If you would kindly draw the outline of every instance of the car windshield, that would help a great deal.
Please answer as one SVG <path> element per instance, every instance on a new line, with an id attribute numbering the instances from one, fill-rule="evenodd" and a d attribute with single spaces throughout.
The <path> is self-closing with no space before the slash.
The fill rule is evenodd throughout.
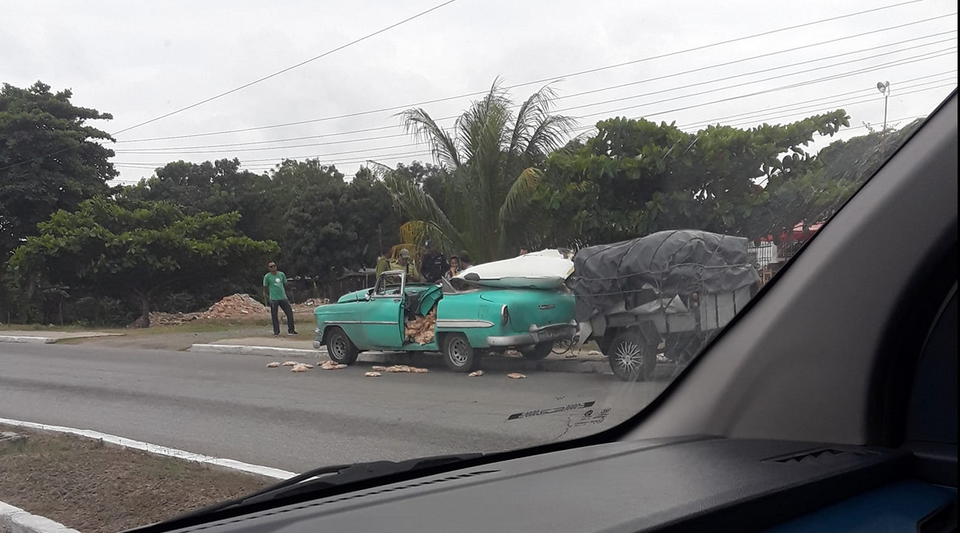
<path id="1" fill-rule="evenodd" d="M 512 450 L 594 435 L 637 415 L 821 232 L 829 232 L 831 219 L 957 86 L 957 12 L 947 0 L 808 3 L 778 9 L 765 2 L 479 2 L 475 0 L 317 4 L 212 1 L 200 3 L 38 2 L 7 0 L 0 9 L 0 434 L 0 502 L 85 532 L 121 530 L 243 495 L 318 466 Z"/>

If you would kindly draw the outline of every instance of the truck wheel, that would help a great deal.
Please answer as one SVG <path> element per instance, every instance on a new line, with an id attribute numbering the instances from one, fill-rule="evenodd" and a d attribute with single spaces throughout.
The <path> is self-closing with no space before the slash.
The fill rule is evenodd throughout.
<path id="1" fill-rule="evenodd" d="M 356 362 L 359 352 L 358 350 L 343 330 L 337 327 L 332 329 L 328 335 L 327 342 L 327 350 L 330 360 L 336 363 L 341 364 L 351 365 Z"/>
<path id="2" fill-rule="evenodd" d="M 455 372 L 470 372 L 479 368 L 480 354 L 470 344 L 466 336 L 461 333 L 451 333 L 444 336 L 442 347 L 442 353 L 445 364 L 451 370 Z"/>
<path id="3" fill-rule="evenodd" d="M 520 351 L 524 358 L 530 360 L 542 360 L 551 354 L 554 344 L 553 342 L 544 342 L 531 346 L 527 346 L 520 349 Z"/>
<path id="4" fill-rule="evenodd" d="M 622 381 L 640 381 L 652 379 L 657 366 L 657 358 L 655 346 L 645 342 L 641 335 L 629 332 L 624 332 L 617 336 L 610 345 L 608 357 L 614 374 Z"/>

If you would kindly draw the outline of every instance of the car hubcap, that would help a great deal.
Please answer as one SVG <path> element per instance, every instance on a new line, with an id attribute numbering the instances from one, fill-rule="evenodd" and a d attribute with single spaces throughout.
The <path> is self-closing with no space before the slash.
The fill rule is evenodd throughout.
<path id="1" fill-rule="evenodd" d="M 454 365 L 460 367 L 466 365 L 469 357 L 468 352 L 469 352 L 469 348 L 464 341 L 460 339 L 456 339 L 451 342 L 449 350 L 449 358 Z"/>
<path id="2" fill-rule="evenodd" d="M 339 336 L 337 336 L 332 344 L 332 352 L 337 359 L 343 359 L 345 355 L 346 349 L 346 345 L 343 339 Z"/>
<path id="3" fill-rule="evenodd" d="M 618 366 L 627 374 L 633 374 L 639 372 L 642 362 L 642 352 L 639 344 L 632 341 L 619 343 L 614 355 Z"/>

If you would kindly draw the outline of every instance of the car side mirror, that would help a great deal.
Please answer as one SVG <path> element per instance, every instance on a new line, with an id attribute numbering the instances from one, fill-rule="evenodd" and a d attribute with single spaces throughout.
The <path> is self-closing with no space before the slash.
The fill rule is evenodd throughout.
<path id="1" fill-rule="evenodd" d="M 373 289 L 370 289 L 365 293 L 364 298 L 365 301 L 369 301 L 372 299 L 372 295 Z"/>

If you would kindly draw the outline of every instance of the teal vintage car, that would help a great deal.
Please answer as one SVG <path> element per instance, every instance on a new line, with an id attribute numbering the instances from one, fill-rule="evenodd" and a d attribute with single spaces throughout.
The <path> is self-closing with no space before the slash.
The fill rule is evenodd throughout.
<path id="1" fill-rule="evenodd" d="M 373 288 L 346 294 L 335 303 L 318 307 L 315 311 L 317 323 L 315 349 L 326 345 L 330 360 L 347 365 L 354 363 L 361 352 L 370 350 L 419 352 L 424 351 L 440 352 L 448 368 L 459 373 L 478 369 L 483 351 L 503 351 L 514 348 L 530 359 L 541 359 L 549 355 L 555 341 L 572 338 L 576 331 L 573 294 L 562 290 L 518 289 L 479 287 L 464 284 L 456 286 L 444 279 L 439 285 L 408 282 L 403 271 L 389 271 L 381 274 Z M 432 341 L 423 344 L 406 340 L 405 321 L 429 314 L 435 306 L 436 322 Z"/>

